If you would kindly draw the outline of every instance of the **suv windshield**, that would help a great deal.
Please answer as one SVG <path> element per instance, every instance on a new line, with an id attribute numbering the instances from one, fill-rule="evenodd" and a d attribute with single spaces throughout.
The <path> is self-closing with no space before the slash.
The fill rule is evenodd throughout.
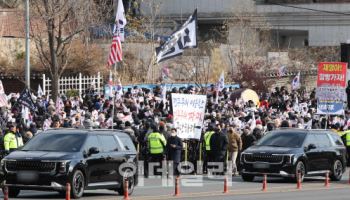
<path id="1" fill-rule="evenodd" d="M 257 146 L 269 146 L 280 147 L 297 148 L 301 147 L 306 136 L 306 133 L 298 132 L 271 132 L 261 139 L 257 144 Z"/>
<path id="2" fill-rule="evenodd" d="M 78 152 L 81 148 L 85 140 L 86 136 L 86 134 L 75 134 L 53 133 L 43 133 L 37 135 L 30 140 L 22 149 L 24 151 L 44 151 L 65 152 Z"/>

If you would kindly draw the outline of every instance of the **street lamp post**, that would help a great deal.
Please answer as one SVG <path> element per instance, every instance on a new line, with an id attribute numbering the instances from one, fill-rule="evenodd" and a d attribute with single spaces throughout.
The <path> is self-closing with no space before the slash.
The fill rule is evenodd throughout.
<path id="1" fill-rule="evenodd" d="M 26 52 L 26 56 L 25 73 L 25 79 L 26 87 L 30 89 L 30 38 L 29 34 L 30 30 L 29 10 L 29 0 L 24 0 L 26 1 L 25 6 L 25 13 L 26 19 L 25 17 L 26 22 L 26 26 L 25 30 L 26 30 L 25 36 L 26 40 L 25 44 Z"/>

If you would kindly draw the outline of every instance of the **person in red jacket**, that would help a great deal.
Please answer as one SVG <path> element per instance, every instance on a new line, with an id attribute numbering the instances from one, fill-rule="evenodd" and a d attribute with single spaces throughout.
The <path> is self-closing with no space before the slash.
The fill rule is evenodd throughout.
<path id="1" fill-rule="evenodd" d="M 267 100 L 260 100 L 259 108 L 265 108 L 267 111 L 269 108 L 269 104 Z"/>

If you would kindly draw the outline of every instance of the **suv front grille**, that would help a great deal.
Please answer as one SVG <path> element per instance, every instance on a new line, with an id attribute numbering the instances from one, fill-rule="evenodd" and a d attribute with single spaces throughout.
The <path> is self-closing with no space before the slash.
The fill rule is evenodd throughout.
<path id="1" fill-rule="evenodd" d="M 282 163 L 283 161 L 283 155 L 279 155 L 263 154 L 244 154 L 244 158 L 246 162 L 259 162 L 276 163 Z"/>
<path id="2" fill-rule="evenodd" d="M 32 161 L 6 161 L 6 169 L 9 171 L 22 171 L 20 170 L 27 171 L 33 171 L 46 172 L 50 172 L 54 170 L 55 168 L 56 163 L 54 162 L 50 162 Z"/>

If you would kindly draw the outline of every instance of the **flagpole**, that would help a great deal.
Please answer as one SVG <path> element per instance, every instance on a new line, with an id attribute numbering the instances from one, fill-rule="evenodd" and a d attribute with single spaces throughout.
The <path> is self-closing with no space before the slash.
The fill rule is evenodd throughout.
<path id="1" fill-rule="evenodd" d="M 113 90 L 115 86 L 116 77 L 116 73 L 117 63 L 119 62 L 115 62 L 113 69 L 112 76 L 112 91 L 113 95 L 112 99 L 112 130 L 114 129 L 114 125 L 113 124 L 114 124 L 115 110 L 115 103 L 116 91 L 113 91 Z"/>

